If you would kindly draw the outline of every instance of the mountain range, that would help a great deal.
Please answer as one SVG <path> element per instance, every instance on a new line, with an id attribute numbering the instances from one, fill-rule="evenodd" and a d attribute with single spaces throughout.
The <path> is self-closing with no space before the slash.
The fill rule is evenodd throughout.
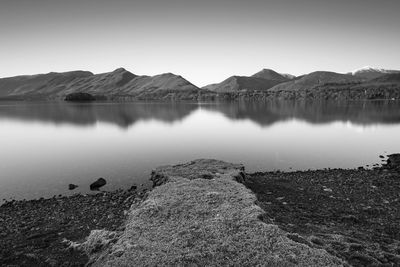
<path id="1" fill-rule="evenodd" d="M 186 97 L 197 96 L 198 93 L 207 92 L 197 87 L 182 77 L 171 73 L 167 73 L 154 76 L 138 76 L 122 68 L 120 68 L 111 72 L 98 74 L 84 71 L 76 71 L 60 73 L 50 72 L 52 73 L 27 76 L 20 76 L 0 79 L 0 98 L 7 99 L 40 100 L 62 100 L 68 94 L 85 92 L 92 95 L 99 99 L 117 100 L 132 97 L 140 99 L 145 98 L 165 97 L 179 95 L 180 99 Z"/>
<path id="2" fill-rule="evenodd" d="M 86 71 L 75 71 L 59 73 L 53 72 L 45 74 L 19 76 L 0 79 L 0 99 L 7 100 L 63 100 L 69 95 L 79 93 L 86 93 L 92 95 L 95 99 L 104 100 L 204 100 L 247 98 L 322 98 L 327 99 L 331 98 L 360 99 L 400 98 L 400 71 L 380 69 L 367 67 L 345 74 L 323 71 L 318 71 L 297 77 L 289 74 L 281 74 L 270 69 L 264 69 L 250 76 L 232 76 L 219 83 L 209 85 L 199 88 L 181 76 L 170 73 L 161 74 L 156 76 L 136 75 L 122 68 L 106 73 L 96 74 Z"/>

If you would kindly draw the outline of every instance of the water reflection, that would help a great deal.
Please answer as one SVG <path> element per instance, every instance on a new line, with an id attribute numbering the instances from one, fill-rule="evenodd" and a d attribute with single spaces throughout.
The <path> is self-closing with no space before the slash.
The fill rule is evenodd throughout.
<path id="1" fill-rule="evenodd" d="M 354 102 L 288 102 L 272 101 L 267 103 L 257 102 L 211 103 L 94 103 L 86 104 L 64 103 L 44 103 L 0 102 L 0 203 L 3 198 L 28 198 L 49 197 L 60 194 L 90 193 L 90 184 L 100 177 L 106 178 L 107 183 L 103 190 L 110 190 L 148 183 L 149 175 L 152 169 L 160 165 L 173 164 L 199 158 L 214 158 L 232 162 L 243 163 L 248 171 L 318 169 L 328 167 L 353 168 L 379 162 L 378 156 L 400 151 L 399 135 L 400 131 L 400 103 L 392 101 Z M 69 183 L 80 185 L 76 190 L 68 191 Z"/>
<path id="2" fill-rule="evenodd" d="M 171 122 L 182 119 L 196 109 L 195 105 L 188 104 L 158 103 L 76 103 L 65 103 L 61 102 L 53 103 L 14 103 L 0 104 L 0 118 L 15 119 L 26 121 L 33 121 L 48 122 L 56 124 L 67 123 L 79 125 L 93 125 L 99 122 L 106 122 L 114 124 L 122 128 L 126 128 L 141 120 L 146 120 L 155 119 L 167 122 Z"/>
<path id="3" fill-rule="evenodd" d="M 221 113 L 233 120 L 248 119 L 262 126 L 268 126 L 280 121 L 285 121 L 291 119 L 303 120 L 310 123 L 317 124 L 339 121 L 362 125 L 379 124 L 392 124 L 400 122 L 400 101 L 360 101 L 344 102 L 276 101 L 267 102 L 251 102 L 193 103 L 147 103 L 143 102 L 129 103 L 91 103 L 87 104 L 73 103 L 24 103 L 18 102 L 0 103 L 0 119 L 10 119 L 45 122 L 57 124 L 67 123 L 77 125 L 94 125 L 99 122 L 111 123 L 122 128 L 128 128 L 139 121 L 156 120 L 170 123 L 182 120 L 198 109 L 202 109 Z"/>

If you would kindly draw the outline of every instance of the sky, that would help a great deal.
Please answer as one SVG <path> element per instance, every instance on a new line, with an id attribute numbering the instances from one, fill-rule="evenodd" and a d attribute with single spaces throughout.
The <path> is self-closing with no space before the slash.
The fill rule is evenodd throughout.
<path id="1" fill-rule="evenodd" d="M 171 72 L 182 76 L 198 86 L 219 82 L 233 75 L 251 75 L 266 67 L 279 72 L 300 75 L 319 70 L 333 71 L 344 73 L 366 66 L 394 69 L 400 69 L 400 0 L 394 0 L 246 0 L 132 0 L 0 0 L 0 77 L 41 73 L 53 71 L 87 70 L 96 73 L 107 72 L 122 67 L 138 75 L 154 75 L 167 72 Z"/>

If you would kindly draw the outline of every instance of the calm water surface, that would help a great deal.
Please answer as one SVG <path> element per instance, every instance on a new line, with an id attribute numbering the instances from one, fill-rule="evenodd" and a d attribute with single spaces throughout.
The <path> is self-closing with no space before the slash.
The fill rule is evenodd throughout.
<path id="1" fill-rule="evenodd" d="M 93 103 L 85 104 L 0 102 L 0 199 L 27 199 L 80 192 L 87 193 L 89 184 L 99 177 L 105 177 L 108 183 L 103 190 L 110 190 L 148 183 L 149 175 L 152 169 L 161 165 L 178 163 L 200 158 L 213 158 L 234 162 L 243 163 L 248 171 L 277 170 L 301 170 L 333 167 L 352 168 L 380 162 L 379 155 L 400 152 L 400 102 L 389 101 L 337 103 L 283 102 L 274 101 L 266 103 L 253 102 L 225 103 Z M 69 183 L 79 184 L 79 188 L 71 192 L 66 189 Z"/>

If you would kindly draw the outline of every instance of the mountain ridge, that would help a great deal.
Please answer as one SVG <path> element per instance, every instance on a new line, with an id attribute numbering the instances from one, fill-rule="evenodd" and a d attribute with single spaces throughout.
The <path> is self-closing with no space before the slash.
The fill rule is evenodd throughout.
<path id="1" fill-rule="evenodd" d="M 395 73 L 400 73 L 400 71 L 398 70 L 392 70 L 380 68 L 376 68 L 368 66 L 352 71 L 351 73 L 354 77 L 355 76 L 366 79 L 374 79 L 386 74 Z"/>
<path id="2" fill-rule="evenodd" d="M 326 71 L 317 71 L 306 75 L 301 76 L 296 79 L 285 83 L 279 84 L 271 88 L 270 91 L 281 91 L 279 90 L 297 91 L 307 89 L 311 89 L 316 86 L 328 83 L 340 83 L 357 82 L 361 80 L 351 75 L 332 72 Z"/>
<path id="3" fill-rule="evenodd" d="M 400 94 L 396 88 L 400 88 L 400 71 L 368 68 L 364 68 L 347 74 L 325 71 L 318 71 L 296 77 L 286 74 L 282 74 L 266 68 L 250 76 L 241 76 L 235 75 L 228 78 L 219 83 L 211 84 L 200 88 L 181 76 L 169 72 L 152 76 L 134 74 L 123 68 L 119 68 L 114 71 L 96 74 L 88 71 L 50 72 L 45 74 L 25 75 L 4 78 L 0 78 L 0 100 L 64 100 L 67 95 L 77 93 L 89 93 L 97 100 L 125 101 L 126 100 L 214 100 L 222 97 L 222 99 L 288 97 L 295 98 L 309 96 L 318 97 L 319 93 L 329 98 L 332 91 L 336 96 L 340 94 L 358 98 L 367 97 L 368 99 L 376 97 L 391 98 L 397 98 Z M 365 77 L 364 73 L 373 74 L 370 79 Z M 357 91 L 356 95 L 350 92 Z"/>
<path id="4" fill-rule="evenodd" d="M 229 92 L 235 92 L 244 90 L 257 91 L 265 91 L 280 83 L 286 82 L 292 80 L 270 69 L 265 68 L 260 71 L 250 76 L 241 76 L 235 75 L 228 78 L 219 83 L 210 84 L 201 88 L 220 93 Z"/>
<path id="5" fill-rule="evenodd" d="M 270 80 L 280 82 L 285 82 L 290 80 L 290 79 L 270 69 L 262 69 L 262 70 L 252 75 L 251 77 L 262 78 L 268 80 Z"/>
<path id="6" fill-rule="evenodd" d="M 157 93 L 159 98 L 167 95 L 162 91 L 176 92 L 182 92 L 198 93 L 201 89 L 189 82 L 181 76 L 170 73 L 165 73 L 153 76 L 137 75 L 130 72 L 123 68 L 119 68 L 109 72 L 95 74 L 83 71 L 72 71 L 59 73 L 53 72 L 42 74 L 17 76 L 4 78 L 0 78 L 0 97 L 12 98 L 26 100 L 62 100 L 69 94 L 82 92 L 91 94 L 102 99 L 111 99 L 120 95 L 134 97 L 143 93 L 152 94 Z"/>
<path id="7" fill-rule="evenodd" d="M 220 83 L 208 85 L 201 88 L 216 92 L 235 92 L 243 90 L 254 90 L 263 91 L 267 90 L 275 85 L 279 83 L 279 82 L 262 78 L 257 77 L 237 76 L 231 76 L 225 80 Z"/>

